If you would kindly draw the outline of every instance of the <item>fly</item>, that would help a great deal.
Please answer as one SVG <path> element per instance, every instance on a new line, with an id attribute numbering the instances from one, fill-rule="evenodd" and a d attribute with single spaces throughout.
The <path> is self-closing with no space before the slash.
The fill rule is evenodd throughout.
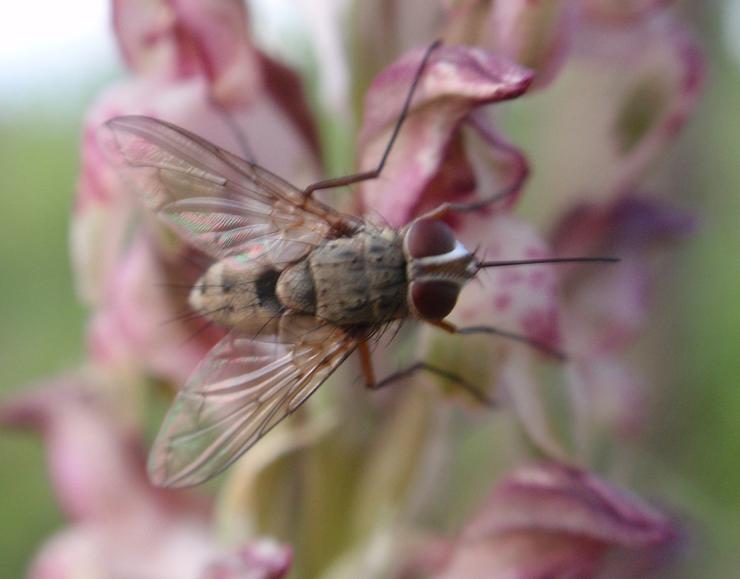
<path id="1" fill-rule="evenodd" d="M 461 244 L 442 220 L 451 211 L 475 211 L 507 196 L 511 190 L 471 203 L 444 204 L 399 230 L 380 226 L 337 211 L 313 197 L 314 191 L 348 185 L 379 177 L 406 115 L 425 65 L 439 43 L 432 44 L 423 56 L 379 165 L 372 171 L 320 181 L 301 190 L 260 166 L 240 158 L 175 125 L 143 116 L 121 116 L 108 121 L 116 154 L 136 183 L 147 206 L 185 241 L 208 255 L 214 261 L 193 287 L 188 300 L 193 310 L 230 331 L 204 358 L 172 404 L 151 451 L 148 466 L 150 479 L 159 486 L 178 487 L 196 485 L 222 472 L 272 428 L 301 405 L 353 351 L 358 351 L 367 386 L 378 387 L 422 369 L 457 381 L 457 377 L 423 362 L 376 382 L 367 341 L 390 322 L 412 318 L 427 322 L 453 333 L 490 333 L 517 339 L 559 357 L 559 353 L 529 339 L 492 327 L 458 328 L 444 319 L 453 310 L 462 287 L 483 268 L 549 262 L 613 262 L 613 258 L 582 258 L 504 262 L 483 262 Z M 457 382 L 482 397 L 461 380 Z"/>

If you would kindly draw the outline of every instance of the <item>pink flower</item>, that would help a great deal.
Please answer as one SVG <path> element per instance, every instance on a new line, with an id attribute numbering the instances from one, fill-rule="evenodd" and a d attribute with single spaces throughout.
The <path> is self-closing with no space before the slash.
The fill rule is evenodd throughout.
<path id="1" fill-rule="evenodd" d="M 72 579 L 81 575 L 117 579 L 141 578 L 162 579 L 278 579 L 286 574 L 291 562 L 291 549 L 266 540 L 252 541 L 236 550 L 224 549 L 215 540 L 211 525 L 208 504 L 186 495 L 156 489 L 147 482 L 142 449 L 135 432 L 124 426 L 102 401 L 93 397 L 90 379 L 80 376 L 69 376 L 46 384 L 0 406 L 0 426 L 38 431 L 44 438 L 52 487 L 70 524 L 47 541 L 30 566 L 30 579 Z"/>
<path id="2" fill-rule="evenodd" d="M 480 211 L 445 216 L 460 241 L 485 261 L 608 254 L 623 258 L 619 267 L 589 269 L 535 265 L 485 270 L 462 294 L 449 320 L 460 326 L 491 326 L 530 343 L 493 336 L 450 336 L 428 326 L 413 345 L 410 331 L 375 359 L 379 367 L 391 367 L 395 347 L 407 366 L 417 357 L 468 377 L 512 408 L 518 420 L 507 421 L 505 413 L 476 413 L 481 429 L 443 400 L 441 389 L 398 388 L 389 395 L 322 388 L 323 398 L 240 460 L 220 494 L 218 509 L 189 495 L 155 490 L 145 478 L 138 421 L 98 398 L 122 394 L 132 407 L 136 398 L 125 386 L 148 387 L 151 376 L 182 384 L 221 333 L 194 320 L 185 300 L 204 258 L 162 228 L 139 206 L 136 179 L 108 163 L 103 123 L 117 114 L 145 114 L 177 124 L 302 186 L 318 179 L 319 151 L 313 123 L 296 75 L 261 52 L 251 40 L 244 3 L 234 0 L 118 0 L 114 2 L 114 28 L 131 78 L 109 88 L 90 110 L 84 131 L 82 172 L 72 225 L 73 255 L 81 297 L 91 309 L 87 348 L 96 378 L 77 375 L 0 407 L 0 423 L 43 433 L 53 486 L 70 524 L 44 545 L 32 567 L 32 579 L 94 575 L 117 578 L 269 579 L 287 575 L 295 552 L 300 574 L 323 577 L 388 575 L 403 558 L 407 540 L 420 532 L 431 502 L 439 524 L 449 525 L 454 515 L 439 498 L 453 460 L 466 461 L 467 438 L 480 431 L 484 456 L 521 453 L 520 429 L 551 462 L 518 469 L 503 479 L 455 543 L 436 541 L 427 571 L 439 577 L 591 577 L 601 571 L 607 554 L 628 551 L 635 560 L 656 560 L 675 544 L 675 525 L 658 512 L 583 469 L 569 466 L 576 454 L 587 464 L 599 430 L 638 433 L 644 391 L 639 372 L 622 359 L 645 325 L 653 267 L 647 255 L 659 237 L 675 238 L 687 228 L 686 218 L 635 194 L 639 183 L 690 116 L 702 85 L 703 61 L 693 40 L 662 7 L 662 0 L 582 0 L 428 3 L 420 14 L 417 2 L 360 3 L 365 20 L 356 40 L 366 60 L 349 75 L 339 54 L 343 36 L 337 30 L 323 39 L 319 53 L 319 82 L 336 83 L 319 89 L 352 132 L 354 95 L 366 94 L 357 142 L 358 171 L 377 167 L 429 40 L 441 35 L 448 41 L 433 53 L 380 179 L 359 184 L 356 206 L 366 219 L 401 227 L 440 204 L 507 195 Z M 303 1 L 318 38 L 340 20 L 340 5 Z M 497 465 L 486 463 L 466 467 L 486 489 Z M 557 436 L 574 418 L 575 451 Z M 354 367 L 348 362 L 336 373 L 342 383 L 352 382 Z M 546 365 L 561 350 L 569 356 L 566 364 Z M 290 548 L 262 538 L 274 533 L 292 544 Z M 227 547 L 215 539 L 214 515 Z M 524 126 L 513 145 L 508 130 Z M 550 399 L 563 403 L 556 414 L 547 406 Z M 507 124 L 509 111 L 527 120 Z M 529 138 L 526 156 L 518 143 Z"/>
<path id="3" fill-rule="evenodd" d="M 547 121 L 547 130 L 538 131 L 537 141 L 529 146 L 530 160 L 538 169 L 531 184 L 531 195 L 537 199 L 535 218 L 549 228 L 574 206 L 583 203 L 608 203 L 634 191 L 671 146 L 697 106 L 703 85 L 705 62 L 696 41 L 681 23 L 667 13 L 642 18 L 627 26 L 609 26 L 585 19 L 575 30 L 570 60 L 574 73 L 562 77 L 554 88 L 550 106 L 542 117 L 537 117 L 538 109 L 533 110 L 534 122 Z"/>
<path id="4" fill-rule="evenodd" d="M 604 207 L 586 206 L 574 209 L 555 229 L 552 242 L 559 252 L 568 252 L 578 248 L 589 252 L 619 255 L 622 260 L 619 267 L 605 270 L 575 271 L 565 272 L 564 286 L 569 289 L 563 307 L 568 347 L 571 360 L 569 375 L 581 420 L 603 429 L 623 435 L 633 437 L 640 433 L 649 415 L 648 389 L 638 372 L 627 363 L 624 352 L 636 342 L 649 319 L 657 263 L 655 256 L 658 250 L 690 233 L 694 220 L 688 215 L 657 201 L 630 196 Z M 595 440 L 594 432 L 583 431 L 581 444 L 586 445 L 586 439 Z"/>
<path id="5" fill-rule="evenodd" d="M 257 159 L 271 160 L 270 169 L 295 181 L 312 180 L 316 174 L 316 138 L 296 75 L 252 47 L 243 2 L 135 2 L 115 2 L 114 24 L 125 60 L 136 76 L 107 90 L 89 112 L 84 131 L 82 167 L 72 226 L 72 253 L 80 296 L 95 312 L 89 333 L 92 358 L 98 362 L 126 361 L 158 376 L 181 383 L 219 335 L 202 331 L 202 324 L 171 322 L 186 311 L 187 286 L 195 280 L 188 250 L 147 221 L 140 223 L 136 187 L 110 163 L 100 131 L 104 122 L 117 115 L 141 113 L 171 121 L 243 155 L 241 135 L 245 135 Z"/>
<path id="6" fill-rule="evenodd" d="M 245 4 L 239 0 L 216 1 L 212 0 L 180 0 L 173 2 L 166 0 L 113 0 L 114 26 L 125 62 L 129 69 L 139 75 L 155 74 L 159 76 L 164 74 L 175 80 L 197 75 L 207 79 L 211 96 L 222 105 L 228 107 L 249 102 L 259 91 L 262 80 L 259 68 L 260 55 L 252 45 L 249 33 Z"/>
<path id="7" fill-rule="evenodd" d="M 582 470 L 553 463 L 546 463 L 518 468 L 497 485 L 476 515 L 466 525 L 456 544 L 450 560 L 443 572 L 434 576 L 440 579 L 515 578 L 519 579 L 570 578 L 585 579 L 598 576 L 608 552 L 619 549 L 630 550 L 659 549 L 678 537 L 671 521 L 635 497 Z"/>
<path id="8" fill-rule="evenodd" d="M 532 76 L 529 71 L 493 54 L 469 47 L 442 47 L 433 53 L 421 79 L 412 107 L 389 157 L 381 178 L 362 185 L 362 204 L 391 225 L 400 226 L 410 221 L 412 217 L 432 208 L 444 201 L 452 201 L 467 197 L 478 187 L 488 194 L 493 184 L 489 182 L 477 183 L 470 164 L 470 155 L 462 139 L 463 121 L 478 107 L 520 96 L 529 86 Z M 416 50 L 400 59 L 375 78 L 367 94 L 363 124 L 359 137 L 360 169 L 365 170 L 375 168 L 387 144 L 414 75 L 418 69 L 422 51 Z M 508 146 L 486 135 L 482 140 L 488 154 L 507 153 L 523 164 L 516 152 L 511 153 Z M 526 169 L 515 176 L 517 190 L 526 175 Z"/>

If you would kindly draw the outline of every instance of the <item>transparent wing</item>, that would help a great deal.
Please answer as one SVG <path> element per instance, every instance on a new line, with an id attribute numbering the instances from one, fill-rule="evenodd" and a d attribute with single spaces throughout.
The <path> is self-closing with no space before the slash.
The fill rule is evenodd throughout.
<path id="1" fill-rule="evenodd" d="M 108 121 L 104 133 L 104 143 L 118 166 L 123 168 L 147 205 L 177 233 L 188 242 L 216 259 L 236 254 L 248 243 L 252 249 L 258 247 L 276 261 L 294 261 L 322 241 L 334 222 L 352 219 L 312 199 L 304 199 L 302 192 L 281 178 L 254 164 L 247 162 L 191 133 L 174 125 L 145 116 L 121 116 Z"/>
<path id="2" fill-rule="evenodd" d="M 286 314 L 281 321 L 280 337 L 274 343 L 258 342 L 233 331 L 219 342 L 201 363 L 185 387 L 177 396 L 156 439 L 149 458 L 149 477 L 156 485 L 170 487 L 181 487 L 199 484 L 223 471 L 260 439 L 265 433 L 300 406 L 355 349 L 357 342 L 342 330 L 312 317 Z"/>

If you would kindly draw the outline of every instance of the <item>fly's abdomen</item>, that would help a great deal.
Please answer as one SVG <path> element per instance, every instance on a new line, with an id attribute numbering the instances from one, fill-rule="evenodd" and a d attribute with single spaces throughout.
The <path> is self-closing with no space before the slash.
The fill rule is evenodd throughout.
<path id="1" fill-rule="evenodd" d="M 275 289 L 279 274 L 274 268 L 245 259 L 237 258 L 228 258 L 212 265 L 197 282 L 190 293 L 189 300 L 191 306 L 195 311 L 221 325 L 255 333 L 274 333 L 277 320 L 283 309 L 275 294 Z"/>
<path id="2" fill-rule="evenodd" d="M 277 295 L 283 305 L 290 309 L 314 315 L 337 325 L 347 325 L 381 323 L 407 315 L 405 261 L 400 240 L 396 232 L 389 230 L 365 231 L 352 237 L 329 241 L 309 254 L 306 260 L 287 269 L 281 275 L 277 288 Z"/>

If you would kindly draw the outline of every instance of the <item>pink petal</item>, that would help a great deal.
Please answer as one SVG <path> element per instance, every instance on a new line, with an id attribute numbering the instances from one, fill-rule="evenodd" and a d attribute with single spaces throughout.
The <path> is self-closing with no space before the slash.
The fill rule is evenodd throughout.
<path id="1" fill-rule="evenodd" d="M 474 325 L 489 324 L 504 330 L 525 336 L 543 345 L 556 349 L 560 348 L 560 335 L 558 315 L 557 277 L 553 265 L 528 265 L 511 267 L 497 267 L 481 271 L 478 275 L 480 283 L 473 282 L 464 289 L 453 315 L 453 320 L 460 325 Z M 502 261 L 544 258 L 551 254 L 547 245 L 533 228 L 516 218 L 508 215 L 467 215 L 458 227 L 458 235 L 466 247 L 478 248 L 478 254 L 487 261 Z"/>
<path id="2" fill-rule="evenodd" d="M 478 513 L 466 527 L 459 540 L 457 552 L 447 570 L 439 576 L 444 579 L 498 577 L 542 578 L 547 577 L 592 577 L 599 569 L 602 557 L 611 548 L 619 547 L 631 549 L 658 548 L 676 538 L 675 529 L 669 520 L 635 497 L 584 471 L 554 463 L 545 463 L 517 469 L 498 485 Z"/>
<path id="3" fill-rule="evenodd" d="M 101 302 L 92 319 L 89 331 L 89 351 L 93 360 L 110 368 L 131 368 L 142 367 L 154 375 L 172 380 L 177 384 L 183 384 L 195 366 L 222 335 L 218 329 L 205 326 L 206 321 L 187 318 L 177 321 L 189 308 L 186 301 L 189 283 L 195 283 L 195 274 L 189 278 L 182 274 L 194 268 L 185 262 L 172 264 L 178 270 L 175 277 L 166 277 L 167 264 L 157 256 L 148 235 L 140 234 L 136 240 L 118 259 L 106 285 Z M 177 287 L 170 289 L 166 287 L 169 279 L 175 279 Z"/>
<path id="4" fill-rule="evenodd" d="M 169 3 L 164 0 L 113 0 L 113 25 L 124 60 L 130 69 L 138 73 L 154 72 L 162 74 L 173 74 L 176 60 L 175 15 Z"/>
<path id="5" fill-rule="evenodd" d="M 585 270 L 571 270 L 577 277 L 578 284 L 570 292 L 568 310 L 577 321 L 577 327 L 569 327 L 570 350 L 596 355 L 622 348 L 631 342 L 642 328 L 650 309 L 653 267 L 648 260 L 650 253 L 658 244 L 678 240 L 691 232 L 694 221 L 692 217 L 663 203 L 637 197 L 627 197 L 605 207 L 586 206 L 572 210 L 555 229 L 554 245 L 560 255 L 613 255 L 622 258 L 618 265 Z"/>
<path id="6" fill-rule="evenodd" d="M 470 47 L 452 47 L 442 46 L 434 52 L 421 79 L 410 115 L 400 132 L 380 179 L 364 183 L 362 187 L 362 201 L 370 212 L 378 214 L 392 225 L 402 225 L 410 219 L 417 207 L 424 203 L 423 195 L 435 176 L 441 174 L 445 155 L 455 146 L 453 139 L 466 115 L 479 106 L 513 98 L 523 93 L 531 83 L 532 75 L 528 71 L 498 56 Z M 421 48 L 403 57 L 376 78 L 367 94 L 364 119 L 359 141 L 361 169 L 366 170 L 374 168 L 380 160 L 423 53 Z"/>
<path id="7" fill-rule="evenodd" d="M 210 565 L 206 571 L 201 575 L 201 579 L 281 579 L 287 575 L 291 568 L 293 556 L 292 549 L 269 540 L 261 540 L 250 544 L 230 556 L 221 557 L 218 561 Z"/>
<path id="8" fill-rule="evenodd" d="M 644 31 L 642 37 L 634 38 L 635 43 L 647 38 L 653 42 L 653 58 L 645 58 L 647 65 L 635 75 L 635 82 L 621 104 L 622 109 L 617 118 L 615 127 L 618 151 L 621 159 L 614 186 L 615 190 L 622 191 L 643 174 L 657 156 L 673 142 L 695 109 L 704 84 L 705 66 L 704 58 L 692 35 L 678 24 L 668 21 L 664 26 Z M 648 128 L 635 131 L 634 127 L 643 125 Z M 645 111 L 651 113 L 652 118 L 644 118 Z"/>
<path id="9" fill-rule="evenodd" d="M 537 211 L 548 224 L 556 221 L 575 204 L 586 202 L 609 202 L 632 192 L 653 167 L 656 161 L 674 142 L 696 106 L 701 92 L 705 68 L 704 59 L 692 36 L 672 18 L 658 18 L 625 27 L 608 27 L 591 24 L 579 27 L 570 61 L 572 74 L 565 75 L 552 90 L 553 101 L 547 112 L 547 131 L 541 131 L 530 150 L 537 167 Z"/>
<path id="10" fill-rule="evenodd" d="M 480 511 L 467 527 L 463 537 L 472 538 L 487 534 L 532 530 L 573 534 L 611 545 L 639 547 L 664 541 L 673 537 L 674 530 L 668 519 L 636 497 L 583 470 L 554 463 L 543 463 L 517 469 L 499 483 Z"/>
<path id="11" fill-rule="evenodd" d="M 562 309 L 569 356 L 571 360 L 568 383 L 576 402 L 576 421 L 580 425 L 579 444 L 584 449 L 594 441 L 594 432 L 633 436 L 641 431 L 647 417 L 646 394 L 641 378 L 632 371 L 622 358 L 624 349 L 633 344 L 649 319 L 652 302 L 652 288 L 655 275 L 655 263 L 651 256 L 657 246 L 686 236 L 692 229 L 694 220 L 688 215 L 664 204 L 644 198 L 628 197 L 605 207 L 585 206 L 572 210 L 555 229 L 554 244 L 559 254 L 615 255 L 622 260 L 613 266 L 563 271 L 569 291 Z"/>
<path id="12" fill-rule="evenodd" d="M 126 1 L 116 0 L 114 4 L 114 25 L 124 57 L 129 67 L 137 73 L 153 72 L 164 77 L 184 77 L 198 73 L 208 79 L 211 95 L 224 106 L 245 105 L 259 89 L 261 76 L 258 56 L 251 42 L 244 3 L 238 0 L 140 0 Z"/>
<path id="13" fill-rule="evenodd" d="M 105 560 L 105 554 L 101 548 L 101 536 L 91 528 L 80 528 L 76 527 L 57 534 L 47 541 L 33 559 L 28 572 L 28 579 L 76 579 L 80 577 L 105 577 L 108 571 L 108 566 Z"/>
<path id="14" fill-rule="evenodd" d="M 600 356 L 595 354 L 590 356 L 577 356 L 573 363 L 573 368 L 569 378 L 572 387 L 579 388 L 586 400 L 581 401 L 584 405 L 582 418 L 590 423 L 585 432 L 588 440 L 581 441 L 582 447 L 587 447 L 589 442 L 594 442 L 593 432 L 606 429 L 609 435 L 615 433 L 626 439 L 636 439 L 643 433 L 650 411 L 648 392 L 642 378 L 629 365 L 621 356 L 604 354 Z"/>
<path id="15" fill-rule="evenodd" d="M 245 4 L 242 0 L 173 0 L 172 5 L 176 13 L 179 33 L 188 35 L 202 67 L 211 84 L 211 93 L 215 99 L 223 105 L 228 106 L 248 104 L 259 85 L 261 74 L 258 55 L 251 43 Z"/>
<path id="16" fill-rule="evenodd" d="M 476 279 L 464 289 L 449 319 L 460 327 L 485 325 L 524 337 L 545 348 L 562 351 L 559 315 L 556 270 L 552 265 L 527 265 L 495 268 L 481 271 Z M 514 410 L 531 440 L 550 457 L 564 458 L 565 453 L 555 434 L 534 372 L 533 363 L 538 358 L 552 359 L 551 355 L 541 356 L 541 350 L 506 337 L 486 336 L 475 341 L 475 347 L 481 348 L 480 356 L 495 361 L 497 387 Z M 550 255 L 550 249 L 533 228 L 516 218 L 507 214 L 467 215 L 457 223 L 458 235 L 466 247 L 479 248 L 477 254 L 487 261 L 501 261 L 542 258 Z M 472 337 L 459 336 L 456 340 L 472 340 Z"/>
<path id="17" fill-rule="evenodd" d="M 84 393 L 86 385 L 82 378 L 71 376 L 52 381 L 4 403 L 0 409 L 0 424 L 6 427 L 29 428 L 40 432 L 44 437 L 50 474 L 57 499 L 68 516 L 77 520 L 111 520 L 123 513 L 143 506 L 152 507 L 150 491 L 144 475 L 142 454 L 131 433 L 115 423 L 116 419 Z"/>

